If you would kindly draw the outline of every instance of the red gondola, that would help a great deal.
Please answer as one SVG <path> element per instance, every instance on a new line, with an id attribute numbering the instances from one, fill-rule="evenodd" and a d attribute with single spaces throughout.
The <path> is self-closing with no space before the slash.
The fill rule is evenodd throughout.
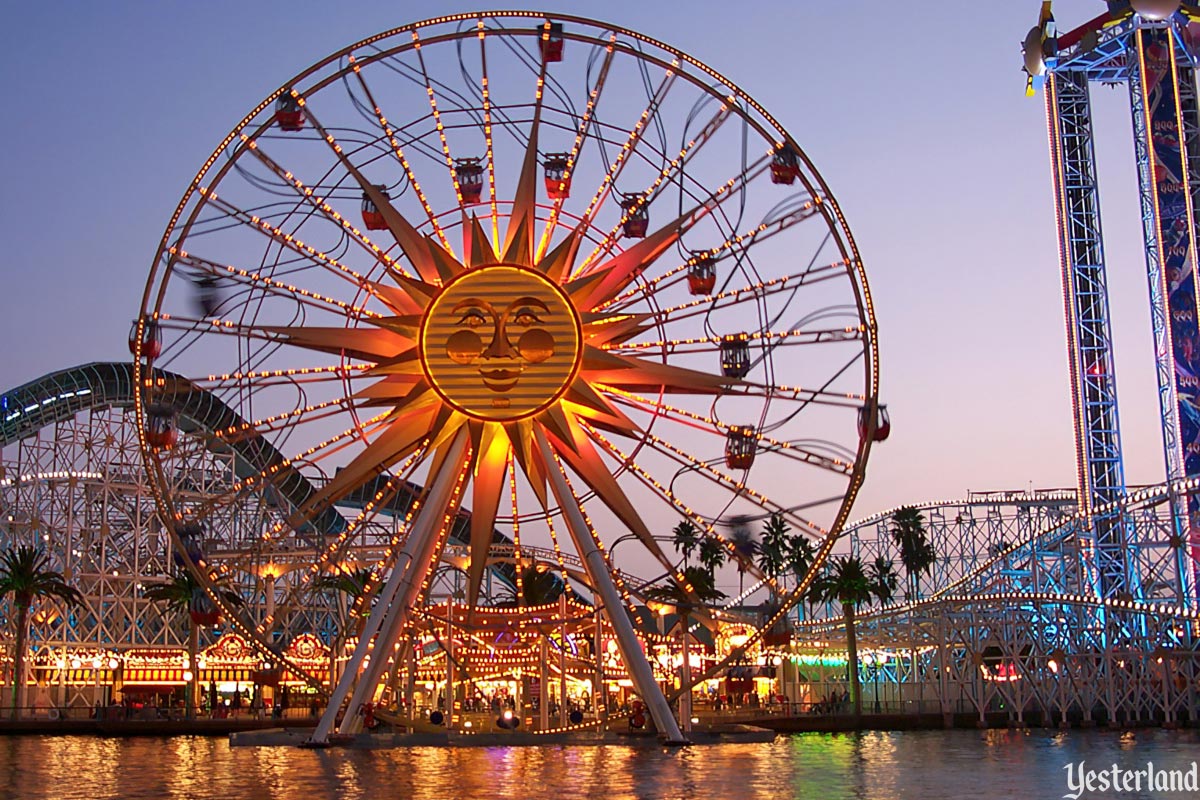
<path id="1" fill-rule="evenodd" d="M 154 448 L 165 450 L 171 449 L 177 441 L 177 434 L 174 409 L 169 406 L 155 403 L 147 407 L 146 414 L 145 436 L 147 444 Z"/>
<path id="2" fill-rule="evenodd" d="M 797 153 L 789 146 L 785 145 L 777 150 L 773 158 L 771 166 L 772 183 L 791 185 L 800 174 L 800 168 Z"/>
<path id="3" fill-rule="evenodd" d="M 275 110 L 275 122 L 282 130 L 293 132 L 302 130 L 306 119 L 303 107 L 297 98 L 286 92 L 277 99 Z"/>
<path id="4" fill-rule="evenodd" d="M 731 469 L 742 470 L 749 469 L 753 463 L 757 448 L 756 436 L 751 428 L 729 428 L 725 448 L 725 459 L 727 466 Z"/>
<path id="5" fill-rule="evenodd" d="M 715 260 L 711 254 L 705 251 L 693 254 L 693 261 L 689 266 L 687 279 L 689 290 L 692 295 L 711 295 L 715 287 L 716 276 L 715 271 Z"/>
<path id="6" fill-rule="evenodd" d="M 886 405 L 880 404 L 877 408 L 877 413 L 872 441 L 879 442 L 886 440 L 890 434 L 890 418 Z M 860 438 L 868 438 L 870 425 L 869 406 L 862 406 L 859 411 L 858 426 Z"/>
<path id="7" fill-rule="evenodd" d="M 725 335 L 722 339 L 720 346 L 722 372 L 725 377 L 744 378 L 749 372 L 752 366 L 751 359 L 749 335 L 743 332 L 743 333 Z"/>
<path id="8" fill-rule="evenodd" d="M 201 588 L 195 588 L 189 604 L 189 615 L 193 624 L 200 626 L 210 626 L 219 624 L 221 620 L 220 612 L 212 601 Z"/>
<path id="9" fill-rule="evenodd" d="M 647 235 L 649 221 L 648 212 L 648 203 L 643 195 L 639 193 L 623 195 L 621 203 L 625 218 L 623 224 L 623 235 L 628 238 L 643 238 Z"/>
<path id="10" fill-rule="evenodd" d="M 550 23 L 548 37 L 544 36 L 540 41 L 543 61 L 547 63 L 562 61 L 564 44 L 562 23 Z"/>
<path id="11" fill-rule="evenodd" d="M 478 158 L 458 158 L 455 163 L 455 169 L 463 204 L 475 204 L 480 202 L 483 188 L 483 169 Z"/>
<path id="12" fill-rule="evenodd" d="M 147 320 L 143 328 L 142 339 L 142 356 L 148 363 L 153 361 L 161 352 L 162 342 L 161 333 L 156 322 L 152 320 Z M 138 343 L 138 328 L 139 320 L 134 320 L 131 326 L 128 340 L 129 352 L 136 356 Z"/>
<path id="13" fill-rule="evenodd" d="M 176 565 L 182 568 L 186 567 L 189 560 L 192 564 L 200 565 L 204 564 L 203 535 L 203 529 L 198 522 L 192 521 L 177 525 L 176 531 L 183 546 L 182 551 L 173 551 L 173 560 Z"/>
<path id="14" fill-rule="evenodd" d="M 364 224 L 368 230 L 387 230 L 387 225 L 383 215 L 367 193 L 363 191 L 362 198 L 362 216 Z M 385 200 L 389 200 L 390 196 L 383 185 L 377 185 L 376 188 Z"/>
<path id="15" fill-rule="evenodd" d="M 569 153 L 552 153 L 547 155 L 546 159 L 543 163 L 545 186 L 548 197 L 555 200 L 568 198 L 570 193 L 570 178 L 567 174 L 569 159 Z"/>

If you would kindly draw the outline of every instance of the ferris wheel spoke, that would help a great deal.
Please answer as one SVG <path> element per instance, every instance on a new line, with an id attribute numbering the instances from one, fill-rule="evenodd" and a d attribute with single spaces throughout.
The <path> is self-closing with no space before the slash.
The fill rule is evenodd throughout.
<path id="1" fill-rule="evenodd" d="M 538 142 L 544 103 L 546 60 L 542 59 L 537 73 L 533 115 L 530 125 L 528 139 L 511 208 L 502 256 L 502 260 L 512 263 L 532 263 L 535 245 L 534 241 L 537 209 L 538 159 Z M 549 25 L 547 21 L 542 36 L 548 35 Z"/>
<path id="2" fill-rule="evenodd" d="M 739 334 L 740 339 L 751 342 L 760 341 L 771 347 L 809 345 L 862 340 L 865 334 L 858 325 L 834 329 L 800 330 L 755 332 Z M 607 351 L 623 355 L 631 355 L 639 352 L 663 350 L 673 354 L 688 354 L 706 352 L 720 353 L 722 342 L 728 341 L 725 337 L 698 337 L 690 338 L 644 342 L 630 342 L 601 346 Z"/>
<path id="3" fill-rule="evenodd" d="M 306 185 L 301 179 L 281 166 L 270 157 L 257 142 L 243 135 L 243 139 L 247 144 L 247 149 L 281 181 L 289 186 L 296 194 L 298 199 L 319 213 L 359 247 L 367 253 L 372 260 L 379 260 L 384 255 L 384 251 L 346 217 L 331 206 L 327 197 L 317 194 L 314 188 Z M 350 163 L 349 159 L 339 146 L 327 135 L 327 140 L 344 164 Z M 360 174 L 355 170 L 354 177 L 361 178 Z"/>
<path id="4" fill-rule="evenodd" d="M 656 319 L 668 324 L 711 313 L 719 309 L 727 309 L 744 302 L 758 302 L 780 294 L 797 291 L 802 287 L 809 286 L 827 280 L 846 277 L 846 268 L 844 260 L 792 274 L 707 295 L 700 296 L 693 300 L 663 308 L 655 314 Z M 680 279 L 687 276 L 677 274 L 692 265 L 685 263 L 684 267 L 672 269 L 662 277 L 675 276 Z M 659 284 L 660 289 L 672 285 L 675 281 L 667 281 Z M 615 303 L 608 308 L 621 307 Z M 632 296 L 627 293 L 624 297 Z"/>
<path id="5" fill-rule="evenodd" d="M 612 389 L 606 389 L 616 395 L 615 402 L 690 428 L 719 434 L 723 440 L 731 433 L 746 434 L 744 427 L 732 425 L 658 401 L 628 392 Z M 752 431 L 753 440 L 763 449 L 779 453 L 784 456 L 843 476 L 850 476 L 854 465 L 844 460 L 814 452 L 789 441 L 777 440 L 760 431 Z"/>
<path id="6" fill-rule="evenodd" d="M 442 150 L 452 183 L 454 191 L 460 206 L 463 202 L 463 197 L 454 160 L 451 153 L 438 106 L 434 85 L 427 70 L 418 31 L 414 28 L 411 34 L 421 73 L 427 92 L 432 115 L 440 140 Z M 452 250 L 443 235 L 443 242 L 447 250 Z"/>
<path id="7" fill-rule="evenodd" d="M 562 446 L 555 448 L 556 460 L 561 457 L 620 521 L 639 539 L 650 554 L 666 569 L 673 570 L 673 565 L 654 539 L 644 522 L 606 465 L 579 421 L 574 416 L 553 408 L 546 412 L 541 430 Z"/>
<path id="8" fill-rule="evenodd" d="M 324 251 L 313 247 L 267 220 L 243 210 L 221 198 L 214 192 L 201 187 L 200 192 L 210 204 L 247 226 L 266 236 L 279 246 L 322 268 L 337 277 L 358 286 L 365 280 L 364 276 L 344 265 Z M 373 251 L 373 256 L 389 268 L 402 269 L 391 258 L 381 251 Z M 176 252 L 185 252 L 176 246 L 169 249 L 168 253 L 174 256 Z"/>
<path id="9" fill-rule="evenodd" d="M 637 285 L 597 306 L 598 311 L 623 309 L 638 301 L 686 280 L 691 269 L 704 260 L 711 259 L 715 264 L 731 256 L 737 261 L 747 257 L 752 245 L 766 240 L 761 236 L 770 226 L 764 223 L 748 234 L 728 238 L 716 247 L 695 253 L 683 263 L 653 278 L 639 281 Z M 814 262 L 800 273 L 749 285 L 742 289 L 725 291 L 664 310 L 660 313 L 699 306 L 729 297 L 738 297 L 747 292 L 761 292 L 765 289 L 791 289 L 846 275 L 850 267 L 848 259 L 817 266 Z M 803 219 L 809 219 L 814 214 L 807 214 Z M 787 287 L 779 286 L 783 283 L 790 283 Z"/>
<path id="10" fill-rule="evenodd" d="M 722 544 L 731 558 L 741 564 L 745 571 L 750 572 L 758 579 L 776 588 L 775 582 L 760 571 L 752 561 L 744 558 L 734 545 L 717 531 L 715 521 L 703 517 L 681 501 L 668 489 L 655 480 L 628 455 L 594 428 L 587 426 L 589 434 L 605 448 L 619 463 L 628 464 L 634 475 L 656 495 L 699 526 L 703 535 L 711 536 Z M 679 579 L 684 579 L 681 573 Z"/>
<path id="11" fill-rule="evenodd" d="M 612 32 L 610 38 L 605 57 L 596 82 L 590 93 L 571 149 L 568 154 L 556 197 L 554 199 L 549 217 L 536 252 L 535 263 L 545 253 L 552 238 L 566 195 L 564 189 L 570 185 L 571 177 L 580 154 L 582 145 L 588 134 L 594 112 L 606 82 L 607 77 L 615 52 L 613 45 L 616 39 L 616 33 Z"/>
<path id="12" fill-rule="evenodd" d="M 401 488 L 409 484 L 415 470 L 427 453 L 426 448 L 422 447 L 409 456 L 405 463 L 388 477 L 383 487 L 376 491 L 372 497 L 334 541 L 330 543 L 310 567 L 303 579 L 304 584 L 310 583 L 312 578 L 329 568 L 330 562 L 349 546 L 350 539 L 383 512 L 398 494 Z M 415 497 L 410 498 L 403 521 L 399 524 L 376 563 L 376 569 L 372 570 L 372 577 L 355 603 L 354 610 L 360 611 L 369 605 L 382 583 L 381 576 L 392 569 L 404 537 L 410 530 L 414 514 L 425 500 L 428 492 L 427 486 Z"/>
<path id="13" fill-rule="evenodd" d="M 446 245 L 433 245 L 396 209 L 390 199 L 374 184 L 365 177 L 361 171 L 349 158 L 333 136 L 323 127 L 312 112 L 310 107 L 306 106 L 308 117 L 314 127 L 322 136 L 345 170 L 354 177 L 366 197 L 380 213 L 387 227 L 415 270 L 424 282 L 436 285 L 450 278 L 454 272 L 454 259 L 452 250 Z"/>
<path id="14" fill-rule="evenodd" d="M 200 515 L 211 514 L 215 509 L 229 506 L 242 497 L 245 492 L 253 492 L 275 480 L 282 473 L 289 473 L 295 470 L 297 464 L 313 464 L 342 450 L 348 442 L 381 426 L 389 413 L 384 412 L 358 425 L 352 426 L 291 457 L 279 459 L 231 484 L 228 490 L 212 499 L 199 509 Z M 376 441 L 383 439 L 382 434 Z"/>
<path id="15" fill-rule="evenodd" d="M 624 143 L 582 215 L 583 220 L 588 221 L 594 218 L 606 200 L 628 161 L 628 157 L 638 144 L 646 128 L 646 124 L 664 101 L 678 74 L 674 68 L 679 62 L 673 62 L 672 69 L 667 71 L 646 108 L 630 131 Z M 572 277 L 582 272 L 583 265 L 573 273 Z"/>
<path id="16" fill-rule="evenodd" d="M 359 485 L 370 476 L 382 472 L 427 444 L 431 430 L 438 428 L 438 419 L 445 416 L 434 405 L 418 404 L 402 411 L 388 410 L 370 420 L 383 422 L 377 436 L 335 474 L 333 478 L 311 498 L 304 508 L 299 510 L 301 514 L 317 514 L 332 506 L 335 501 Z"/>
<path id="17" fill-rule="evenodd" d="M 578 539 L 573 533 L 572 537 L 578 559 L 586 565 L 587 561 L 587 549 L 594 548 L 600 553 L 624 604 L 632 610 L 633 604 L 630 592 L 622 573 L 616 569 L 609 554 L 591 522 L 590 518 L 582 504 L 578 505 L 589 541 Z M 574 498 L 580 497 L 573 486 L 568 471 L 561 462 L 562 452 L 552 452 L 553 465 L 547 464 L 546 469 L 557 469 L 570 495 Z M 659 548 L 659 562 L 664 565 L 670 574 L 674 574 L 674 565 L 664 561 L 665 557 Z M 620 609 L 610 609 L 610 613 L 620 613 Z M 657 550 L 657 544 L 651 537 L 650 541 Z"/>
<path id="18" fill-rule="evenodd" d="M 281 343 L 278 337 L 270 335 L 251 325 L 244 325 L 234 321 L 212 317 L 206 318 L 198 318 L 161 313 L 157 321 L 160 329 L 164 331 L 178 331 L 182 334 L 192 334 L 203 332 L 232 337 L 253 339 L 273 344 Z"/>
<path id="19" fill-rule="evenodd" d="M 313 291 L 242 268 L 221 264 L 190 253 L 172 248 L 176 263 L 192 268 L 197 273 L 243 286 L 260 289 L 267 294 L 293 299 L 298 303 L 319 309 L 341 314 L 351 314 L 357 317 L 381 317 L 377 312 Z"/>
<path id="20" fill-rule="evenodd" d="M 344 406 L 350 403 L 349 399 L 342 398 L 311 404 L 286 412 L 265 417 L 216 430 L 212 434 L 215 438 L 228 444 L 259 438 L 268 433 L 278 430 L 292 430 L 301 425 L 339 416 L 346 412 Z"/>
<path id="21" fill-rule="evenodd" d="M 784 515 L 787 519 L 810 535 L 816 537 L 824 537 L 829 533 L 818 524 L 795 513 L 794 509 L 786 508 L 780 504 L 771 500 L 764 494 L 745 485 L 745 481 L 740 481 L 705 462 L 689 454 L 680 448 L 649 432 L 645 439 L 646 443 L 661 454 L 694 471 L 714 484 L 733 494 L 744 494 L 765 508 Z M 604 441 L 604 436 L 597 431 L 593 431 L 593 435 Z"/>
<path id="22" fill-rule="evenodd" d="M 385 136 L 395 157 L 403 169 L 410 185 L 414 190 L 436 235 L 447 250 L 451 250 L 448 239 L 416 176 L 392 127 L 375 98 L 367 83 L 360 66 L 351 55 L 349 59 L 356 78 L 371 105 L 377 121 Z"/>
<path id="23" fill-rule="evenodd" d="M 330 381 L 341 382 L 369 377 L 361 374 L 372 367 L 368 364 L 338 364 L 334 365 L 280 369 L 251 370 L 219 374 L 213 374 L 192 380 L 195 385 L 209 391 L 219 391 L 252 385 L 256 388 L 279 385 L 290 385 Z"/>
<path id="24" fill-rule="evenodd" d="M 472 437 L 479 444 L 473 451 L 469 468 L 475 473 L 472 488 L 470 534 L 470 563 L 468 569 L 467 603 L 472 609 L 477 605 L 500 502 L 505 486 L 511 445 L 503 429 L 498 423 L 471 423 Z"/>
<path id="25" fill-rule="evenodd" d="M 745 185 L 769 169 L 769 156 L 764 156 L 751 164 L 682 214 L 671 225 L 677 238 L 684 234 L 701 219 L 720 208 L 728 199 L 737 193 L 731 190 L 740 183 Z M 609 231 L 593 251 L 582 263 L 577 273 L 581 278 L 605 268 L 609 261 L 604 261 L 611 253 L 631 215 L 648 206 L 662 185 L 668 171 L 664 170 L 648 189 L 638 194 L 635 202 L 622 215 L 620 219 Z M 624 254 L 613 259 L 620 259 Z"/>
<path id="26" fill-rule="evenodd" d="M 487 65 L 486 40 L 486 27 L 482 18 L 477 23 L 481 62 L 481 99 L 484 117 L 485 159 L 487 163 L 491 225 L 491 239 L 493 250 L 498 248 L 500 239 L 499 228 L 499 215 L 496 188 L 494 149 L 492 135 L 492 107 Z"/>

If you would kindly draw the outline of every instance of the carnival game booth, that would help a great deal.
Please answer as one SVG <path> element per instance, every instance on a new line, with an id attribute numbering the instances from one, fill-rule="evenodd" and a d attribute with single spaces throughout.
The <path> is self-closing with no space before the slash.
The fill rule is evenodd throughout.
<path id="1" fill-rule="evenodd" d="M 306 707 L 315 691 L 301 678 L 260 658 L 246 640 L 234 633 L 227 633 L 198 654 L 195 668 L 190 664 L 186 648 L 138 648 L 118 650 L 95 648 L 43 648 L 33 655 L 28 693 L 29 714 L 37 718 L 55 719 L 64 716 L 96 715 L 101 708 L 106 717 L 154 719 L 182 714 L 188 683 L 194 680 L 202 691 L 198 693 L 200 708 L 218 716 L 230 713 L 270 712 L 280 706 Z M 286 655 L 313 675 L 328 676 L 330 652 L 315 635 L 304 634 L 295 638 L 285 650 Z"/>

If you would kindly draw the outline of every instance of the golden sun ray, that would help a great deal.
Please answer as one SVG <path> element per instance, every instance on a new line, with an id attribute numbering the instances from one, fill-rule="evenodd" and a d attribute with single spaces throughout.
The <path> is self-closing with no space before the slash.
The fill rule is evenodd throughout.
<path id="1" fill-rule="evenodd" d="M 422 447 L 434 456 L 464 425 L 470 433 L 471 451 L 467 463 L 471 509 L 467 594 L 470 607 L 477 603 L 510 462 L 527 483 L 545 512 L 551 510 L 547 482 L 552 469 L 569 468 L 669 572 L 674 570 L 593 441 L 592 428 L 635 439 L 641 430 L 607 394 L 617 389 L 657 389 L 663 392 L 714 395 L 741 382 L 737 379 L 668 364 L 606 349 L 633 339 L 653 325 L 651 315 L 597 310 L 630 286 L 679 236 L 694 210 L 571 280 L 588 223 L 581 223 L 539 259 L 535 259 L 538 167 L 536 114 L 500 256 L 476 216 L 463 214 L 463 258 L 458 259 L 432 237 L 423 237 L 353 165 L 314 118 L 314 124 L 377 207 L 418 278 L 387 270 L 388 283 L 364 281 L 364 287 L 392 312 L 358 318 L 351 328 L 294 327 L 266 331 L 296 347 L 335 353 L 367 362 L 361 378 L 377 380 L 357 390 L 351 398 L 357 406 L 392 409 L 374 439 L 310 501 L 320 507 Z M 536 441 L 548 441 L 557 463 L 546 463 Z"/>

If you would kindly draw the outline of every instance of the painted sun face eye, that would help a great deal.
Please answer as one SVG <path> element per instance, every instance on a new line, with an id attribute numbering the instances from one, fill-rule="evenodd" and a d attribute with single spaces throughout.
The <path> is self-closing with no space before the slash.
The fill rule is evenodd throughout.
<path id="1" fill-rule="evenodd" d="M 475 309 L 469 309 L 457 322 L 457 326 L 464 326 L 471 329 L 478 329 L 489 322 L 480 311 Z"/>
<path id="2" fill-rule="evenodd" d="M 512 319 L 513 323 L 522 327 L 527 327 L 536 324 L 540 324 L 543 320 L 533 311 L 529 309 L 519 309 Z"/>

